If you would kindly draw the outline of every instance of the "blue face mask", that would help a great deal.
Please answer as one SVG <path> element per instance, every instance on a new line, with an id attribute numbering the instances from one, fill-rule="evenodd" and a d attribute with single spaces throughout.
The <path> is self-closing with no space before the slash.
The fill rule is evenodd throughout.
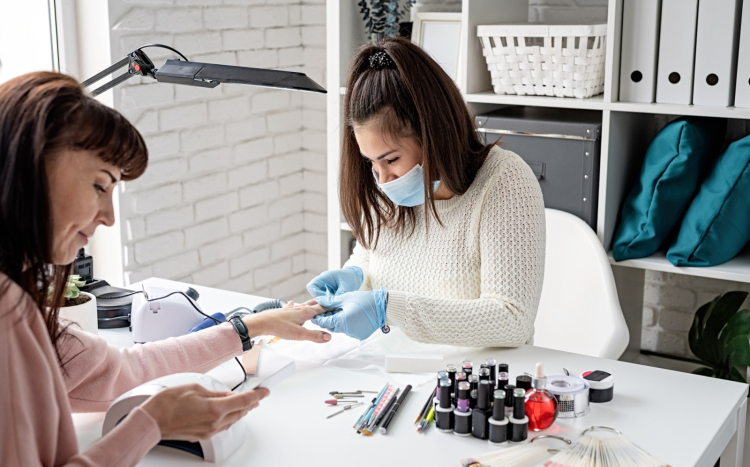
<path id="1" fill-rule="evenodd" d="M 382 184 L 378 182 L 378 176 L 373 167 L 373 172 L 379 187 L 393 203 L 400 206 L 411 207 L 421 205 L 425 203 L 425 198 L 423 170 L 420 164 L 418 164 L 404 175 L 392 181 Z M 433 182 L 433 193 L 439 188 L 440 180 Z"/>

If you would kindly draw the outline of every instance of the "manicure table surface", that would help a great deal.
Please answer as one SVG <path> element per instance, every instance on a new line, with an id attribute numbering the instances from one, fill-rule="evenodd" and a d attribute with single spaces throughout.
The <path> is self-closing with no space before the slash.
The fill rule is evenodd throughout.
<path id="1" fill-rule="evenodd" d="M 255 466 L 288 465 L 325 466 L 354 465 L 358 467 L 377 466 L 459 466 L 460 459 L 498 450 L 486 441 L 438 432 L 433 424 L 424 434 L 417 434 L 413 422 L 433 388 L 432 382 L 413 388 L 385 435 L 367 437 L 356 434 L 352 427 L 363 410 L 361 406 L 329 419 L 325 416 L 339 409 L 323 404 L 333 390 L 380 390 L 390 377 L 376 369 L 354 371 L 297 361 L 295 373 L 272 389 L 271 395 L 239 422 L 246 424 L 247 438 L 242 446 L 219 466 Z M 650 367 L 529 346 L 514 349 L 486 348 L 465 356 L 478 363 L 489 357 L 509 364 L 511 379 L 523 372 L 532 372 L 536 362 L 544 362 L 546 368 L 567 368 L 573 376 L 588 370 L 604 370 L 615 376 L 615 400 L 602 404 L 592 404 L 589 415 L 573 419 L 558 419 L 550 429 L 528 435 L 554 434 L 576 441 L 584 429 L 594 426 L 617 428 L 641 448 L 674 467 L 713 467 L 721 455 L 722 467 L 742 465 L 742 458 L 748 389 L 747 385 Z M 190 285 L 200 293 L 199 301 L 205 312 L 228 311 L 240 306 L 251 307 L 265 298 L 153 278 L 143 282 L 147 285 L 184 290 Z M 141 461 L 140 466 L 198 466 L 206 464 L 200 457 L 158 445 Z M 100 437 L 104 413 L 73 415 L 80 447 L 84 451 Z M 125 348 L 134 345 L 128 328 L 98 331 L 112 345 Z M 240 377 L 236 362 L 230 361 L 210 373 L 223 380 Z M 558 448 L 561 443 L 547 440 L 545 445 Z M 140 290 L 140 282 L 130 287 Z M 265 377 L 261 368 L 257 378 Z"/>

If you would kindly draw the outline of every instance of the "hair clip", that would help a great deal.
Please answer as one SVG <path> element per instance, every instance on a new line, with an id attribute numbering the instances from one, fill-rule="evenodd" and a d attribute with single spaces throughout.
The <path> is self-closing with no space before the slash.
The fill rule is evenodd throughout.
<path id="1" fill-rule="evenodd" d="M 369 64 L 370 68 L 375 69 L 381 69 L 394 64 L 394 63 L 390 56 L 384 51 L 379 51 L 372 54 L 369 58 Z"/>

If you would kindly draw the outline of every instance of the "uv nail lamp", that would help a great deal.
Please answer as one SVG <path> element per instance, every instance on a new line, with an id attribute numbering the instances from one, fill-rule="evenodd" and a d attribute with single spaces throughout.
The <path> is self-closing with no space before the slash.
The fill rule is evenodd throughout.
<path id="1" fill-rule="evenodd" d="M 147 294 L 136 294 L 132 304 L 131 315 L 132 336 L 135 343 L 142 343 L 155 341 L 187 334 L 190 329 L 201 323 L 205 316 L 201 314 L 202 310 L 196 301 L 198 297 L 197 292 L 192 289 L 188 289 L 187 293 L 171 290 L 149 289 Z"/>
<path id="2" fill-rule="evenodd" d="M 102 437 L 110 432 L 134 409 L 139 406 L 151 396 L 166 388 L 196 383 L 212 391 L 229 391 L 230 388 L 218 380 L 208 375 L 195 373 L 179 373 L 158 378 L 143 384 L 123 394 L 114 401 L 107 410 L 102 430 Z M 159 444 L 169 447 L 179 449 L 203 458 L 207 462 L 222 462 L 238 449 L 244 441 L 246 433 L 245 422 L 241 419 L 226 430 L 218 433 L 209 439 L 195 443 L 186 441 L 168 440 L 162 440 Z"/>

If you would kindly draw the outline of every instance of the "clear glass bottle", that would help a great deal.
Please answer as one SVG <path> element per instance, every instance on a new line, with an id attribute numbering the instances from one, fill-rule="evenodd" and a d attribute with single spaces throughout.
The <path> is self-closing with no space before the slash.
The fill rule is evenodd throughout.
<path id="1" fill-rule="evenodd" d="M 557 417 L 558 411 L 557 399 L 546 388 L 547 380 L 543 372 L 543 365 L 537 362 L 535 375 L 532 378 L 532 387 L 527 392 L 525 396 L 525 408 L 526 414 L 529 419 L 529 429 L 535 431 L 540 431 L 548 428 L 553 424 Z"/>

